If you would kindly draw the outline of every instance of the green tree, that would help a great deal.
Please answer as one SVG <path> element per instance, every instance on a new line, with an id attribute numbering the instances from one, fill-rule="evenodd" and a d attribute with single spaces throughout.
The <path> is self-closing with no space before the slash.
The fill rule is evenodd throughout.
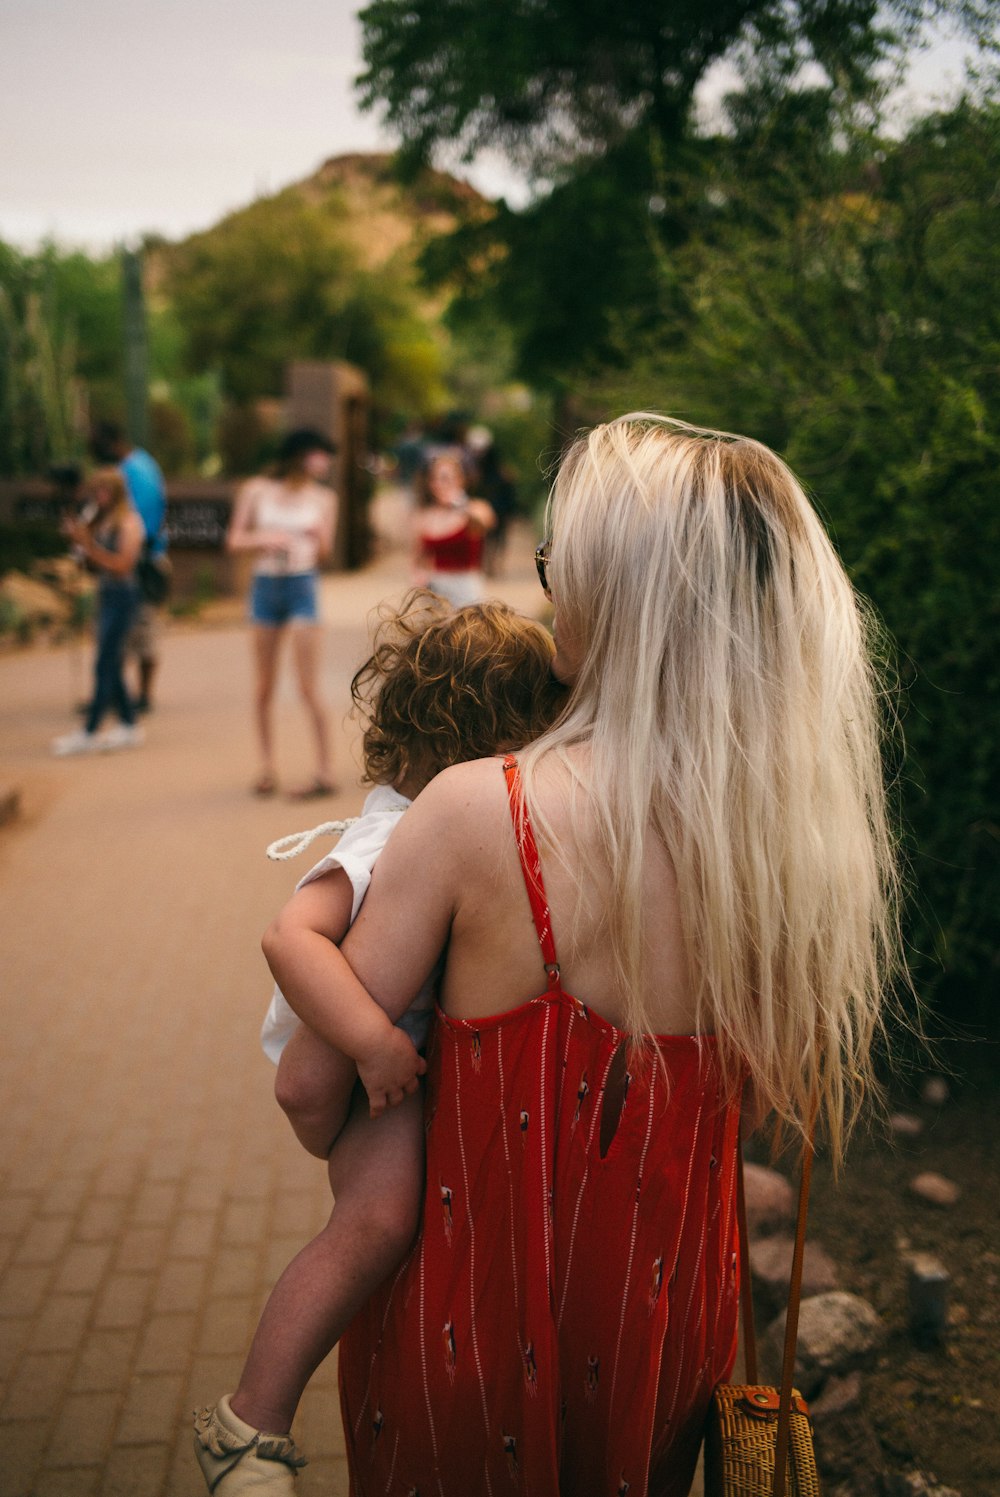
<path id="1" fill-rule="evenodd" d="M 498 147 L 537 176 L 556 175 L 638 133 L 667 145 L 687 131 L 696 88 L 710 67 L 724 57 L 741 61 L 748 71 L 787 81 L 798 77 L 808 63 L 817 66 L 833 88 L 859 95 L 874 86 L 877 69 L 913 41 L 921 23 L 946 13 L 978 33 L 997 15 L 991 0 L 958 4 L 924 0 L 723 0 L 712 6 L 691 5 L 690 0 L 638 0 L 618 9 L 595 0 L 520 0 L 500 7 L 485 0 L 375 0 L 360 12 L 366 70 L 359 81 L 363 106 L 382 106 L 387 124 L 399 133 L 407 158 L 425 163 L 439 143 L 454 143 L 469 160 L 483 147 Z"/>
<path id="2" fill-rule="evenodd" d="M 440 346 L 418 302 L 411 268 L 395 259 L 374 271 L 365 271 L 343 236 L 330 203 L 310 203 L 294 188 L 235 214 L 208 232 L 166 251 L 167 289 L 172 314 L 186 338 L 186 365 L 193 371 L 218 370 L 225 394 L 238 402 L 282 394 L 285 365 L 294 358 L 343 359 L 358 364 L 371 379 L 376 405 L 384 409 L 404 408 L 423 414 L 442 398 Z"/>
<path id="3" fill-rule="evenodd" d="M 353 255 L 332 230 L 327 214 L 287 191 L 235 214 L 207 233 L 189 239 L 168 254 L 168 294 L 187 339 L 187 359 L 192 369 L 218 368 L 227 394 L 239 400 L 281 393 L 284 366 L 290 358 L 330 356 L 341 344 L 345 330 L 343 315 L 344 290 L 354 268 Z"/>
<path id="4" fill-rule="evenodd" d="M 42 471 L 50 462 L 79 457 L 84 450 L 87 407 L 106 401 L 121 382 L 121 306 L 117 262 L 113 257 L 94 260 L 79 252 L 65 252 L 50 243 L 31 255 L 0 243 L 0 472 Z"/>
<path id="5" fill-rule="evenodd" d="M 375 0 L 361 12 L 366 70 L 358 82 L 364 107 L 379 108 L 401 140 L 404 168 L 424 163 L 441 146 L 470 157 L 483 148 L 498 149 L 527 171 L 537 186 L 537 197 L 523 213 L 500 211 L 491 223 L 466 225 L 427 258 L 427 272 L 503 309 L 518 336 L 520 373 L 557 385 L 578 375 L 582 361 L 605 366 L 615 358 L 615 345 L 657 326 L 666 337 L 681 334 L 688 309 L 668 265 L 689 234 L 687 179 L 702 168 L 709 147 L 698 137 L 693 118 L 696 88 L 712 65 L 726 58 L 742 68 L 749 91 L 776 97 L 801 91 L 807 66 L 820 81 L 808 91 L 809 109 L 840 125 L 856 105 L 878 98 L 887 69 L 904 55 L 927 20 L 944 15 L 976 36 L 989 32 L 1000 10 L 993 0 L 735 0 L 695 7 L 686 0 L 638 0 L 617 9 L 589 0 L 524 0 L 501 7 L 484 0 Z"/>

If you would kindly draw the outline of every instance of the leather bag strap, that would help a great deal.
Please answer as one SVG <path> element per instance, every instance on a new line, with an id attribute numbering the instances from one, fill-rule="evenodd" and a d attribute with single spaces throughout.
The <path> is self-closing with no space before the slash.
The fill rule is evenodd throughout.
<path id="1" fill-rule="evenodd" d="M 758 1382 L 758 1365 L 754 1313 L 752 1300 L 748 1234 L 746 1215 L 742 1125 L 741 1123 L 738 1144 L 737 1171 L 737 1204 L 741 1286 L 740 1301 L 746 1383 L 753 1385 Z"/>
<path id="2" fill-rule="evenodd" d="M 772 1497 L 785 1497 L 793 1382 L 811 1172 L 814 1153 L 814 1130 L 811 1125 L 803 1150 L 796 1227 L 786 1315 L 783 1359 L 779 1398 Z M 741 1265 L 741 1306 L 747 1379 L 752 1385 L 757 1379 L 757 1358 L 749 1264 L 749 1252 L 745 1200 L 742 1133 L 738 1144 L 737 1199 Z"/>

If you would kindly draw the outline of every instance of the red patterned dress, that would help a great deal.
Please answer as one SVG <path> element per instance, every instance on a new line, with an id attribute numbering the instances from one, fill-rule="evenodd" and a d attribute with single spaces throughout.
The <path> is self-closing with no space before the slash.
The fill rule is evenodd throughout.
<path id="1" fill-rule="evenodd" d="M 738 1109 L 723 1100 L 711 1036 L 662 1036 L 656 1041 L 663 1062 L 624 1073 L 623 1033 L 565 992 L 561 984 L 535 840 L 525 818 L 519 848 L 547 980 L 547 991 L 527 1004 L 489 1018 L 466 1022 L 439 1014 L 429 1063 L 426 1186 L 422 1231 L 409 1257 L 360 1312 L 340 1345 L 340 1389 L 353 1497 L 508 1497 L 678 1497 L 689 1490 L 712 1388 L 732 1370 L 737 1333 L 738 1263 L 734 1189 Z M 512 758 L 505 765 L 513 808 L 519 803 L 518 770 Z M 601 1121 L 606 1095 L 613 1091 L 621 1116 Z"/>

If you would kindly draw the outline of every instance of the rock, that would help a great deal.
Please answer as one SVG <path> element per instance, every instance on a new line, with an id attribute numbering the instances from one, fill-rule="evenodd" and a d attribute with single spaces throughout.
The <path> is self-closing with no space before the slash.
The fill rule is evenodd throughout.
<path id="1" fill-rule="evenodd" d="M 71 556 L 61 555 L 50 557 L 38 558 L 31 565 L 31 576 L 64 590 L 74 591 L 81 582 L 93 587 L 93 579 L 88 576 Z"/>
<path id="2" fill-rule="evenodd" d="M 751 1237 L 770 1235 L 795 1219 L 796 1205 L 795 1193 L 789 1181 L 777 1171 L 747 1162 L 744 1166 L 744 1183 L 748 1231 Z"/>
<path id="3" fill-rule="evenodd" d="M 902 1113 L 894 1113 L 889 1120 L 889 1128 L 895 1136 L 911 1138 L 919 1136 L 923 1132 L 924 1124 L 920 1119 L 910 1114 Z"/>
<path id="4" fill-rule="evenodd" d="M 843 1377 L 833 1377 L 829 1378 L 820 1395 L 809 1406 L 810 1414 L 814 1422 L 824 1422 L 840 1415 L 857 1404 L 860 1398 L 862 1382 L 860 1372 L 856 1370 Z"/>
<path id="5" fill-rule="evenodd" d="M 940 1484 L 932 1474 L 913 1471 L 894 1476 L 890 1490 L 890 1497 L 961 1497 L 956 1489 Z"/>
<path id="6" fill-rule="evenodd" d="M 80 572 L 82 566 L 71 556 L 64 553 L 58 555 L 38 557 L 31 564 L 31 575 L 44 579 L 67 578 Z"/>
<path id="7" fill-rule="evenodd" d="M 841 1291 L 834 1291 L 803 1300 L 800 1307 L 795 1374 L 795 1383 L 807 1400 L 816 1395 L 830 1377 L 842 1376 L 864 1365 L 884 1338 L 885 1328 L 875 1309 L 859 1296 Z M 780 1381 L 785 1317 L 783 1313 L 768 1327 L 760 1347 L 760 1358 L 764 1380 Z"/>
<path id="8" fill-rule="evenodd" d="M 921 1088 L 921 1099 L 927 1104 L 940 1107 L 946 1105 L 950 1099 L 950 1088 L 944 1077 L 937 1075 L 932 1075 L 925 1079 Z"/>
<path id="9" fill-rule="evenodd" d="M 826 1395 L 810 1404 L 814 1433 L 814 1445 L 823 1494 L 843 1493 L 845 1497 L 883 1497 L 885 1476 L 884 1458 L 877 1437 L 859 1396 L 851 1396 L 860 1393 L 860 1375 L 856 1373 L 845 1379 L 831 1379 L 831 1407 L 825 1409 Z"/>
<path id="10" fill-rule="evenodd" d="M 0 597 L 6 600 L 22 618 L 32 624 L 65 623 L 70 615 L 70 604 L 51 587 L 20 572 L 11 571 L 0 582 Z"/>
<path id="11" fill-rule="evenodd" d="M 909 1183 L 909 1189 L 911 1193 L 929 1204 L 945 1209 L 952 1207 L 957 1203 L 961 1195 L 960 1187 L 945 1177 L 934 1172 L 925 1172 L 912 1179 Z"/>
<path id="12" fill-rule="evenodd" d="M 750 1260 L 753 1289 L 764 1315 L 772 1316 L 780 1312 L 786 1303 L 795 1239 L 783 1233 L 750 1243 Z M 807 1241 L 804 1249 L 802 1291 L 803 1299 L 836 1289 L 840 1285 L 837 1269 L 829 1255 L 817 1244 Z"/>

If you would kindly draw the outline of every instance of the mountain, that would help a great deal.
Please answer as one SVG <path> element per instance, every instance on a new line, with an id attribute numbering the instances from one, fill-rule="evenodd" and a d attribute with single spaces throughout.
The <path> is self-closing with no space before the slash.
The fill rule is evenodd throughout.
<path id="1" fill-rule="evenodd" d="M 343 228 L 366 269 L 377 269 L 400 251 L 415 251 L 429 238 L 452 230 L 461 220 L 488 218 L 493 205 L 469 184 L 443 172 L 426 169 L 413 184 L 401 185 L 393 176 L 393 157 L 386 153 L 343 155 L 329 159 L 310 177 L 290 189 L 309 202 L 327 206 L 332 213 L 343 214 Z"/>
<path id="2" fill-rule="evenodd" d="M 413 182 L 402 184 L 393 175 L 393 156 L 389 153 L 351 153 L 330 158 L 308 177 L 273 194 L 265 195 L 225 216 L 216 225 L 176 242 L 157 241 L 147 247 L 148 285 L 154 293 L 162 287 L 175 263 L 183 261 L 190 246 L 209 251 L 216 236 L 238 234 L 245 223 L 249 230 L 270 207 L 285 218 L 297 205 L 317 210 L 329 223 L 330 233 L 351 250 L 360 269 L 377 272 L 393 260 L 411 264 L 426 242 L 437 235 L 449 232 L 461 222 L 479 221 L 492 215 L 494 205 L 469 184 L 446 173 L 426 168 Z"/>

